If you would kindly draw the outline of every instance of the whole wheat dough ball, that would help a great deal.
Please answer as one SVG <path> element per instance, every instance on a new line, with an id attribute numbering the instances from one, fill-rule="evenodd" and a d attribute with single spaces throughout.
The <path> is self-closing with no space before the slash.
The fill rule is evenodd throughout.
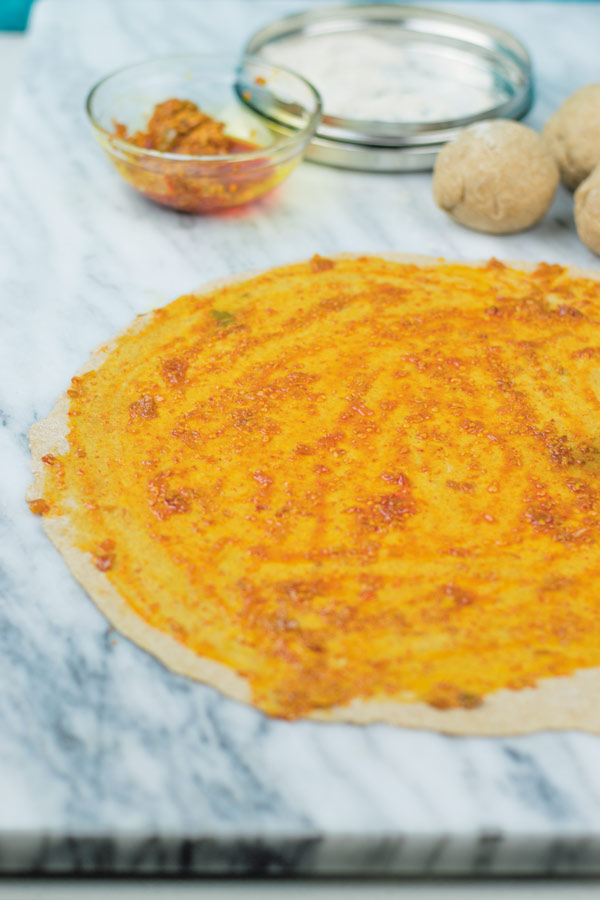
<path id="1" fill-rule="evenodd" d="M 543 136 L 560 169 L 561 179 L 567 187 L 573 190 L 588 176 L 600 161 L 600 84 L 592 84 L 578 90 L 565 100 L 558 110 L 548 119 L 543 130 Z"/>
<path id="2" fill-rule="evenodd" d="M 600 165 L 598 165 L 589 177 L 582 182 L 577 189 L 574 196 L 575 204 L 575 221 L 578 235 L 583 243 L 596 254 L 600 255 Z"/>
<path id="3" fill-rule="evenodd" d="M 435 202 L 457 222 L 472 229 L 492 233 L 509 233 L 526 229 L 542 218 L 552 202 L 559 180 L 558 168 L 539 134 L 527 127 L 511 120 L 491 120 L 478 123 L 463 130 L 457 139 L 445 145 L 438 156 L 434 170 L 433 191 Z"/>

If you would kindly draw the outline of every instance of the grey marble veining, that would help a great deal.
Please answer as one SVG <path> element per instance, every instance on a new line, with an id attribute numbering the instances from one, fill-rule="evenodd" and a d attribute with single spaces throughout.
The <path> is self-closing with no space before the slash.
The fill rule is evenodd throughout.
<path id="1" fill-rule="evenodd" d="M 41 0 L 34 13 L 22 86 L 10 120 L 0 177 L 0 871 L 458 872 L 600 872 L 600 738 L 578 733 L 545 733 L 513 739 L 466 739 L 376 725 L 368 727 L 275 722 L 204 687 L 171 674 L 148 655 L 114 634 L 71 576 L 23 502 L 30 471 L 26 434 L 33 421 L 44 417 L 88 353 L 139 313 L 222 275 L 328 252 L 397 250 L 465 258 L 503 257 L 566 262 L 591 267 L 599 262 L 576 240 L 569 195 L 561 189 L 547 218 L 535 231 L 503 238 L 475 234 L 455 226 L 432 205 L 429 175 L 383 176 L 338 171 L 305 164 L 270 198 L 241 214 L 219 218 L 184 216 L 146 203 L 119 180 L 90 136 L 82 107 L 88 88 L 102 75 L 120 65 L 161 53 L 240 48 L 249 32 L 278 15 L 307 6 L 302 0 L 84 0 Z M 510 27 L 531 48 L 537 83 L 537 100 L 527 120 L 536 127 L 574 88 L 596 79 L 600 5 L 459 1 L 451 8 Z"/>

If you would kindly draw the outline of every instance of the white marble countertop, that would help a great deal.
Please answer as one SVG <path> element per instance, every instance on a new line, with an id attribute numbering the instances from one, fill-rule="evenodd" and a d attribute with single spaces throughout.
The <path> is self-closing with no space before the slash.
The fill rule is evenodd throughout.
<path id="1" fill-rule="evenodd" d="M 0 148 L 6 128 L 6 120 L 11 108 L 19 81 L 25 49 L 26 36 L 16 32 L 0 32 Z"/>
<path id="2" fill-rule="evenodd" d="M 151 55 L 193 49 L 238 48 L 252 29 L 282 13 L 303 7 L 303 0 L 222 0 L 207 17 L 207 4 L 190 0 L 163 0 L 42 0 L 34 12 L 21 84 L 8 123 L 0 169 L 0 406 L 2 410 L 0 437 L 0 677 L 0 870 L 71 871 L 206 871 L 468 873 L 600 871 L 600 739 L 580 733 L 547 733 L 512 739 L 458 739 L 382 726 L 364 728 L 276 722 L 170 673 L 125 640 L 111 643 L 106 622 L 80 590 L 22 502 L 29 478 L 26 433 L 32 421 L 45 416 L 72 374 L 95 348 L 138 313 L 218 276 L 330 251 L 394 249 L 463 258 L 502 257 L 568 262 L 590 267 L 598 262 L 578 242 L 572 224 L 570 196 L 561 190 L 546 221 L 527 234 L 495 239 L 453 226 L 432 204 L 428 175 L 386 176 L 336 171 L 307 164 L 295 172 L 272 200 L 239 216 L 216 219 L 184 216 L 145 203 L 116 177 L 89 136 L 83 112 L 84 95 L 96 78 L 119 65 Z M 457 2 L 452 8 L 510 27 L 531 48 L 539 92 L 528 122 L 538 127 L 560 100 L 579 85 L 595 80 L 600 9 L 597 5 Z M 562 42 L 568 14 L 570 41 Z"/>

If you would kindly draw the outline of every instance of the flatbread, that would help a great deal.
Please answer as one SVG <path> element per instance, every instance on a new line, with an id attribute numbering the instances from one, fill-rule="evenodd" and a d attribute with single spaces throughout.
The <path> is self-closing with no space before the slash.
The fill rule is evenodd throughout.
<path id="1" fill-rule="evenodd" d="M 374 258 L 346 254 L 210 283 L 199 292 L 143 317 L 91 357 L 49 416 L 30 430 L 34 480 L 27 497 L 76 578 L 116 628 L 176 672 L 210 684 L 228 696 L 282 717 L 363 723 L 379 721 L 458 734 L 518 734 L 546 728 L 577 728 L 600 733 L 600 618 L 596 486 L 600 465 L 597 359 L 600 355 L 599 273 L 517 263 L 450 264 L 438 259 L 387 254 Z M 120 430 L 149 451 L 128 482 L 132 502 L 106 503 L 111 471 L 127 470 L 128 451 L 102 471 L 104 480 L 82 503 L 73 454 L 89 407 L 95 416 L 110 366 L 124 375 L 111 389 L 122 409 L 96 421 L 110 447 L 118 416 L 127 413 Z M 169 619 L 169 598 L 186 566 L 194 592 L 180 591 Z M 142 523 L 133 521 L 137 493 L 145 491 L 150 511 Z M 204 568 L 183 553 L 194 527 Z M 96 444 L 97 461 L 81 456 L 82 480 L 104 465 Z M 138 569 L 133 568 L 123 534 L 144 551 Z M 362 327 L 371 335 L 354 357 L 345 354 Z M 281 306 L 269 306 L 279 284 L 292 286 Z M 479 356 L 486 352 L 488 385 L 480 381 Z M 127 368 L 132 346 L 141 361 L 139 373 Z M 165 460 L 165 436 L 182 451 Z M 189 626 L 197 612 L 208 636 Z M 153 551 L 169 560 L 170 570 L 162 570 Z M 188 468 L 192 457 L 206 480 Z M 355 478 L 348 457 L 360 462 Z M 325 502 L 316 525 L 314 507 Z M 281 528 L 277 514 L 294 522 Z M 409 688 L 396 676 L 406 670 Z M 394 361 L 394 391 L 388 374 Z"/>

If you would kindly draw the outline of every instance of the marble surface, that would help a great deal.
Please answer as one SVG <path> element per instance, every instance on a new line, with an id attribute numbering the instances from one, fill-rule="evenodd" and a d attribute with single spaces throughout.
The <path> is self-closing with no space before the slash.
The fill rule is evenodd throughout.
<path id="1" fill-rule="evenodd" d="M 90 137 L 82 108 L 87 90 L 98 77 L 117 66 L 163 52 L 239 48 L 250 31 L 276 16 L 306 6 L 301 0 L 170 0 L 40 0 L 33 17 L 21 86 L 12 110 L 0 164 L 0 695 L 0 872 L 413 873 L 600 873 L 600 738 L 580 733 L 546 733 L 511 739 L 465 739 L 403 729 L 276 722 L 166 671 L 145 653 L 110 633 L 106 622 L 74 581 L 23 502 L 30 471 L 26 434 L 33 420 L 43 418 L 89 352 L 138 314 L 218 276 L 327 252 L 394 249 L 468 259 L 495 256 L 597 265 L 574 234 L 570 197 L 561 190 L 543 225 L 526 234 L 496 239 L 453 226 L 433 205 L 428 175 L 384 176 L 337 171 L 305 164 L 270 199 L 244 213 L 216 219 L 185 216 L 147 204 L 117 178 Z M 597 79 L 598 5 L 456 2 L 453 9 L 510 27 L 531 49 L 539 90 L 528 121 L 536 127 L 573 88 Z"/>
<path id="2" fill-rule="evenodd" d="M 25 48 L 25 37 L 22 33 L 10 32 L 0 32 L 0 148 L 2 143 L 6 119 L 9 114 L 14 96 L 20 79 L 21 66 Z"/>

